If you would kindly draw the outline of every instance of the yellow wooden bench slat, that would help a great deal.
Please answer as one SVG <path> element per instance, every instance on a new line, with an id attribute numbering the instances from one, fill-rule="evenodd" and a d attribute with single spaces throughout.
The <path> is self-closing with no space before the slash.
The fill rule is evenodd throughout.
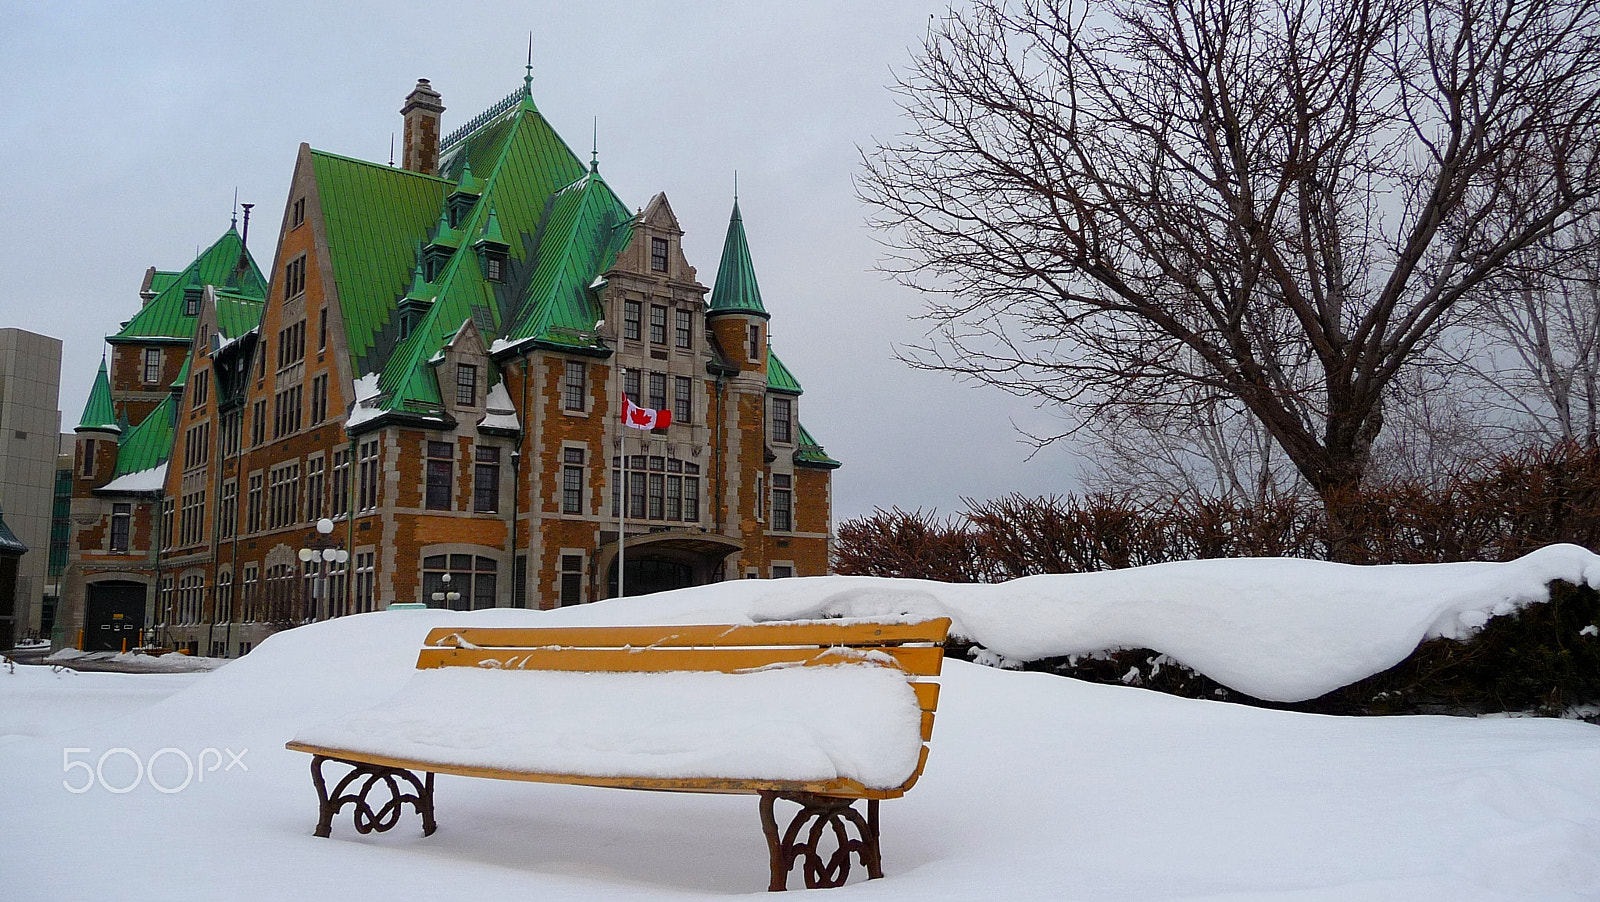
<path id="1" fill-rule="evenodd" d="M 873 789 L 853 780 L 810 781 L 750 780 L 714 778 L 655 778 L 530 772 L 471 766 L 462 766 L 415 760 L 336 748 L 328 748 L 292 741 L 285 745 L 288 750 L 388 767 L 470 777 L 641 790 L 753 795 L 763 792 L 808 793 L 858 799 L 889 799 L 901 797 L 919 777 L 927 754 L 927 748 L 923 747 L 918 765 L 911 778 L 903 786 L 889 789 Z"/>
<path id="2" fill-rule="evenodd" d="M 502 628 L 436 628 L 429 632 L 424 644 L 431 647 L 474 646 L 483 648 L 560 646 L 590 648 L 643 647 L 663 647 L 864 646 L 943 642 L 951 621 L 947 617 L 917 623 L 895 624 L 836 622 L 816 622 L 722 625 Z"/>
<path id="3" fill-rule="evenodd" d="M 549 646 L 521 648 L 424 648 L 418 653 L 417 669 L 457 666 L 474 666 L 494 669 L 584 672 L 625 672 L 629 673 L 691 671 L 735 673 L 783 663 L 844 663 L 851 660 L 834 648 L 800 647 L 796 648 L 652 647 L 626 648 L 592 648 Z M 908 675 L 939 676 L 943 659 L 942 646 L 889 646 L 869 650 L 891 656 Z"/>
<path id="4" fill-rule="evenodd" d="M 919 706 L 924 712 L 932 712 L 936 710 L 940 691 L 940 684 L 931 682 L 922 682 L 918 681 L 911 684 L 918 700 Z"/>

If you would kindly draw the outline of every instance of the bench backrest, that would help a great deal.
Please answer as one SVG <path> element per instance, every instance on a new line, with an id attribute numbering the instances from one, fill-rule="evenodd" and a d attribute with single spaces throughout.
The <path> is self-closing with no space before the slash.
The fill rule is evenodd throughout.
<path id="1" fill-rule="evenodd" d="M 496 669 L 595 672 L 652 672 L 705 671 L 734 673 L 780 664 L 827 665 L 867 658 L 899 667 L 907 676 L 922 711 L 922 737 L 925 744 L 931 737 L 940 686 L 932 680 L 940 674 L 950 618 L 941 618 L 915 623 L 839 622 L 822 621 L 727 625 L 507 628 L 436 628 L 429 633 L 417 662 L 417 669 L 461 666 Z M 902 789 L 909 788 L 923 769 L 919 762 L 917 771 Z"/>

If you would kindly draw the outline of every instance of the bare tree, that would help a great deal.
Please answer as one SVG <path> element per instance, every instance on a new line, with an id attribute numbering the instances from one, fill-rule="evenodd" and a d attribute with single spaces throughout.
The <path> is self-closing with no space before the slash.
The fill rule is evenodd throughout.
<path id="1" fill-rule="evenodd" d="M 1176 410 L 1210 394 L 1231 399 L 1256 419 L 1327 506 L 1334 554 L 1344 545 L 1342 501 L 1359 488 L 1384 421 L 1384 393 L 1435 339 L 1463 298 L 1595 210 L 1600 178 L 1600 19 L 1595 0 L 1121 0 L 1089 9 L 1067 0 L 977 0 L 970 12 L 952 12 L 933 28 L 897 89 L 911 126 L 906 136 L 869 152 L 859 187 L 895 249 L 886 266 L 931 295 L 932 340 L 906 354 L 913 365 L 945 370 L 1090 417 L 1119 409 Z"/>

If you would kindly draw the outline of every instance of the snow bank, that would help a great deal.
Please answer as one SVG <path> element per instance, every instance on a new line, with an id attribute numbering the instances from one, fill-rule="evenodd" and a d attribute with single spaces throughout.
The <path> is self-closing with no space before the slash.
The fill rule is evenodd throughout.
<path id="1" fill-rule="evenodd" d="M 301 731 L 294 739 L 307 744 L 451 765 L 598 776 L 818 781 L 848 778 L 879 789 L 901 786 L 915 770 L 921 748 L 920 710 L 903 672 L 871 664 L 767 669 L 751 673 L 568 673 L 447 667 L 417 672 L 389 702 Z"/>
<path id="2" fill-rule="evenodd" d="M 45 658 L 46 663 L 70 667 L 76 664 L 108 664 L 129 672 L 168 673 L 189 673 L 215 670 L 229 663 L 228 659 L 172 653 L 156 656 L 139 653 L 93 652 L 62 648 Z"/>
<path id="3" fill-rule="evenodd" d="M 1034 576 L 991 586 L 855 577 L 827 577 L 772 581 L 741 581 L 550 612 L 542 623 L 707 623 L 847 617 L 917 619 L 946 615 L 953 619 L 952 632 L 1012 660 L 1028 660 L 1122 648 L 1152 648 L 1234 690 L 1263 699 L 1289 702 L 1311 699 L 1396 665 L 1429 637 L 1466 638 L 1489 619 L 1548 599 L 1548 583 L 1557 580 L 1600 587 L 1600 556 L 1574 545 L 1554 545 L 1507 563 L 1358 566 L 1288 558 L 1191 561 L 1085 574 Z"/>
<path id="4" fill-rule="evenodd" d="M 126 474 L 111 481 L 96 491 L 105 493 L 120 492 L 150 492 L 163 490 L 168 464 L 164 462 L 158 466 L 144 470 Z"/>

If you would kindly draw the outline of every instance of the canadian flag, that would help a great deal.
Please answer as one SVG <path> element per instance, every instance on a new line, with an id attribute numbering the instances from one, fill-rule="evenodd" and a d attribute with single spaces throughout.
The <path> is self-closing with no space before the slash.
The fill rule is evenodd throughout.
<path id="1" fill-rule="evenodd" d="M 659 410 L 640 407 L 632 403 L 630 399 L 624 396 L 622 419 L 624 425 L 633 428 L 644 430 L 649 430 L 668 427 L 671 422 L 671 412 L 668 408 Z"/>

